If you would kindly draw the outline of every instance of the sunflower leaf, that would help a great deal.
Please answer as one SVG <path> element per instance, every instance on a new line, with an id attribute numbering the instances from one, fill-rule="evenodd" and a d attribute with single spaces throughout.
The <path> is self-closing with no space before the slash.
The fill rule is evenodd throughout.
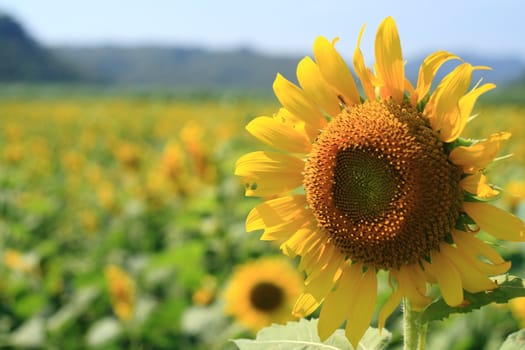
<path id="1" fill-rule="evenodd" d="M 508 336 L 505 341 L 500 348 L 500 350 L 514 350 L 523 349 L 525 345 L 525 329 L 521 329 L 521 330 L 513 333 Z"/>
<path id="2" fill-rule="evenodd" d="M 238 339 L 233 341 L 240 350 L 261 350 L 270 348 L 275 349 L 325 350 L 354 350 L 348 339 L 345 337 L 344 330 L 339 329 L 325 341 L 321 342 L 317 334 L 317 319 L 308 320 L 302 319 L 297 322 L 289 322 L 285 325 L 279 325 L 275 324 L 259 331 L 255 340 L 249 339 Z M 378 329 L 370 327 L 361 340 L 358 350 L 380 350 L 385 348 L 391 338 L 391 333 L 384 328 L 380 336 Z"/>
<path id="3" fill-rule="evenodd" d="M 451 314 L 456 313 L 467 313 L 480 308 L 485 305 L 493 303 L 506 303 L 511 299 L 525 296 L 525 281 L 518 277 L 509 275 L 500 276 L 495 279 L 499 286 L 497 289 L 491 291 L 472 293 L 464 292 L 464 301 L 462 305 L 456 307 L 452 307 L 446 304 L 443 298 L 439 298 L 426 307 L 421 314 L 420 321 L 426 323 L 431 321 L 442 320 L 446 318 Z"/>

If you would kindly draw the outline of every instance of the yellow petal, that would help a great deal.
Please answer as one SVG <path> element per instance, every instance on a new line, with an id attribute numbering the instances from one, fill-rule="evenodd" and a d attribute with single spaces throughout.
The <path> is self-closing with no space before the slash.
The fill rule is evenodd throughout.
<path id="1" fill-rule="evenodd" d="M 313 101 L 322 109 L 330 115 L 335 116 L 339 114 L 341 110 L 340 105 L 340 100 L 338 99 L 336 94 L 323 77 L 317 65 L 308 57 L 304 57 L 299 63 L 297 67 L 297 76 L 299 83 L 307 96 Z"/>
<path id="2" fill-rule="evenodd" d="M 430 303 L 431 300 L 426 296 L 425 280 L 419 276 L 415 268 L 419 268 L 419 266 L 416 267 L 412 266 L 403 266 L 397 271 L 392 271 L 395 277 L 402 292 L 410 301 L 415 309 L 418 310 L 423 308 Z"/>
<path id="3" fill-rule="evenodd" d="M 351 73 L 343 59 L 339 54 L 332 43 L 330 43 L 325 37 L 320 36 L 315 40 L 313 49 L 316 62 L 324 78 L 335 90 L 342 98 L 345 104 L 349 106 L 360 103 L 360 96 L 354 80 Z"/>
<path id="4" fill-rule="evenodd" d="M 341 267 L 346 258 L 341 254 L 339 250 L 332 250 L 326 253 L 323 257 L 323 261 L 318 264 L 320 265 L 315 267 L 317 268 L 307 275 L 304 283 L 308 286 L 313 283 L 318 284 L 320 288 L 319 291 L 324 291 L 326 286 L 321 287 L 322 284 L 326 284 L 327 281 L 332 279 L 332 277 L 335 276 L 333 279 L 334 281 L 338 280 L 342 271 Z M 315 289 L 311 292 L 315 294 Z M 323 296 L 326 294 L 325 292 Z"/>
<path id="5" fill-rule="evenodd" d="M 352 267 L 345 266 L 337 288 L 328 294 L 324 302 L 320 313 L 318 325 L 318 334 L 321 340 L 322 341 L 326 340 L 343 322 L 345 320 L 348 313 L 348 305 L 354 298 L 357 291 L 357 286 L 361 279 L 362 271 L 362 266 L 353 265 Z"/>
<path id="6" fill-rule="evenodd" d="M 364 32 L 365 26 L 363 26 L 360 31 L 358 38 L 357 46 L 354 52 L 353 61 L 354 68 L 356 73 L 360 80 L 363 89 L 368 100 L 374 101 L 376 97 L 374 88 L 373 83 L 373 75 L 369 68 L 366 67 L 364 60 L 363 55 L 360 49 L 360 43 L 362 36 Z"/>
<path id="7" fill-rule="evenodd" d="M 475 222 L 482 230 L 499 239 L 511 241 L 525 241 L 525 224 L 517 217 L 499 208 L 483 202 L 464 202 L 463 207 L 465 211 Z"/>
<path id="8" fill-rule="evenodd" d="M 268 241 L 278 241 L 280 242 L 288 239 L 294 234 L 302 227 L 308 223 L 308 217 L 304 216 L 291 221 L 285 222 L 272 226 L 267 227 L 264 231 L 259 240 Z"/>
<path id="9" fill-rule="evenodd" d="M 318 108 L 307 97 L 302 90 L 279 74 L 278 73 L 273 84 L 274 92 L 277 98 L 284 107 L 296 117 L 302 120 L 307 124 L 305 128 L 309 136 L 317 136 L 320 130 L 326 123 L 326 121 Z"/>
<path id="10" fill-rule="evenodd" d="M 458 249 L 446 244 L 441 244 L 441 253 L 449 259 L 454 265 L 461 277 L 463 287 L 467 292 L 475 293 L 492 289 L 497 288 L 497 284 L 489 279 L 488 276 L 476 269 L 475 266 L 470 263 L 470 261 L 460 254 Z"/>
<path id="11" fill-rule="evenodd" d="M 275 118 L 262 116 L 254 119 L 246 126 L 248 132 L 266 144 L 278 149 L 294 153 L 308 153 L 311 148 L 311 144 L 307 135 L 300 130 L 281 122 Z"/>
<path id="12" fill-rule="evenodd" d="M 324 243 L 320 243 L 312 249 L 309 253 L 302 256 L 298 265 L 298 269 L 304 271 L 307 275 L 311 275 L 316 268 L 316 266 L 321 266 L 321 261 L 325 261 L 329 257 L 333 256 L 333 254 L 339 254 L 336 249 L 333 245 Z M 327 242 L 327 238 L 325 234 L 320 230 L 317 234 L 323 237 L 323 242 Z"/>
<path id="13" fill-rule="evenodd" d="M 398 286 L 397 290 L 393 291 L 381 309 L 378 315 L 378 327 L 380 331 L 381 331 L 385 324 L 386 320 L 399 305 L 402 299 L 403 293 Z"/>
<path id="14" fill-rule="evenodd" d="M 404 68 L 400 40 L 395 22 L 392 17 L 386 17 L 380 25 L 376 34 L 375 47 L 376 66 L 378 70 L 378 74 L 383 84 L 381 90 L 386 92 L 381 92 L 382 97 L 391 96 L 396 103 L 401 103 L 404 96 L 404 79 L 405 81 Z"/>
<path id="15" fill-rule="evenodd" d="M 466 92 L 470 84 L 473 68 L 470 64 L 464 63 L 457 67 L 442 80 L 430 98 L 425 108 L 424 115 L 428 117 L 434 130 L 439 132 L 440 140 L 444 142 L 450 142 L 458 138 L 467 122 L 468 117 L 463 119 L 459 107 L 459 100 Z"/>
<path id="16" fill-rule="evenodd" d="M 462 167 L 464 172 L 472 174 L 479 170 L 483 169 L 492 162 L 499 152 L 504 142 L 510 138 L 511 134 L 507 132 L 498 132 L 498 133 L 491 134 L 487 140 L 468 146 L 460 146 L 453 149 L 449 156 L 451 162 Z"/>
<path id="17" fill-rule="evenodd" d="M 377 279 L 375 269 L 369 268 L 362 277 L 355 289 L 356 294 L 349 300 L 350 304 L 347 321 L 345 329 L 345 334 L 355 349 L 357 349 L 359 342 L 369 326 L 374 312 L 377 295 Z"/>
<path id="18" fill-rule="evenodd" d="M 308 227 L 304 227 L 296 231 L 289 239 L 282 243 L 281 250 L 291 251 L 295 254 L 286 254 L 290 256 L 301 255 L 307 254 L 308 251 L 311 245 L 316 245 L 316 242 L 320 242 L 321 238 L 315 231 Z"/>
<path id="19" fill-rule="evenodd" d="M 511 262 L 504 261 L 497 251 L 496 251 L 488 245 L 475 237 L 470 233 L 456 230 L 452 230 L 452 235 L 454 242 L 458 248 L 458 252 L 470 262 L 470 264 L 480 271 L 488 276 L 494 276 L 506 273 L 511 268 Z"/>
<path id="20" fill-rule="evenodd" d="M 488 183 L 487 177 L 483 173 L 478 171 L 472 175 L 467 176 L 463 179 L 460 182 L 461 187 L 468 192 L 474 194 L 480 198 L 487 199 L 498 195 L 499 191 L 493 189 Z"/>
<path id="21" fill-rule="evenodd" d="M 286 192 L 298 187 L 302 184 L 302 173 L 304 165 L 303 161 L 297 158 L 280 153 L 259 151 L 246 154 L 238 159 L 236 163 L 235 175 L 240 176 L 245 185 L 245 192 L 246 196 L 259 196 L 263 197 Z"/>
<path id="22" fill-rule="evenodd" d="M 452 59 L 458 59 L 460 58 L 446 51 L 439 51 L 434 53 L 433 53 L 426 57 L 420 67 L 418 77 L 416 89 L 416 93 L 418 97 L 417 102 L 421 101 L 428 93 L 430 90 L 432 82 L 439 68 L 446 62 Z"/>
<path id="23" fill-rule="evenodd" d="M 278 111 L 278 112 L 274 114 L 273 118 L 279 121 L 280 122 L 293 127 L 296 128 L 300 125 L 302 125 L 303 126 L 300 131 L 304 132 L 304 120 L 300 119 L 292 114 L 292 113 L 282 106 Z"/>
<path id="24" fill-rule="evenodd" d="M 473 256 L 478 257 L 482 257 L 494 264 L 501 264 L 505 262 L 498 252 L 488 245 L 480 240 L 470 233 L 457 230 L 452 230 L 452 234 L 454 242 L 458 245 L 462 251 L 468 251 Z"/>
<path id="25" fill-rule="evenodd" d="M 292 312 L 296 317 L 305 317 L 312 313 L 323 301 L 328 293 L 338 281 L 342 273 L 342 266 L 344 262 L 344 257 L 340 254 L 331 257 L 328 264 L 320 268 L 320 273 L 317 273 L 315 278 L 305 281 L 306 285 L 303 293 L 297 301 Z"/>
<path id="26" fill-rule="evenodd" d="M 298 298 L 294 306 L 292 313 L 295 317 L 301 318 L 309 315 L 315 311 L 318 308 L 322 301 L 315 298 L 312 294 L 308 292 L 303 292 Z"/>
<path id="27" fill-rule="evenodd" d="M 472 256 L 466 249 L 462 249 L 458 247 L 458 252 L 464 259 L 468 260 L 469 264 L 474 268 L 482 273 L 486 276 L 495 276 L 507 273 L 511 266 L 511 261 L 495 264 L 489 263 L 485 261 L 481 261 L 477 256 Z"/>
<path id="28" fill-rule="evenodd" d="M 423 260 L 424 267 L 429 270 L 435 276 L 442 295 L 446 303 L 451 306 L 459 306 L 463 301 L 463 291 L 461 277 L 459 273 L 452 263 L 443 255 L 436 251 L 432 251 L 432 260 L 431 264 Z"/>
<path id="29" fill-rule="evenodd" d="M 459 108 L 461 116 L 461 120 L 468 120 L 471 114 L 473 108 L 479 96 L 488 91 L 494 89 L 497 85 L 489 83 L 491 84 L 485 84 L 477 88 L 472 89 L 472 90 L 462 97 L 460 98 L 459 103 Z"/>
<path id="30" fill-rule="evenodd" d="M 417 104 L 417 94 L 412 84 L 409 80 L 405 78 L 405 88 L 408 92 L 410 97 L 410 104 L 415 107 Z"/>
<path id="31" fill-rule="evenodd" d="M 251 210 L 246 219 L 246 231 L 248 232 L 276 225 L 295 220 L 302 212 L 306 206 L 306 197 L 303 195 L 295 195 L 291 196 L 285 196 L 263 202 L 259 204 Z"/>

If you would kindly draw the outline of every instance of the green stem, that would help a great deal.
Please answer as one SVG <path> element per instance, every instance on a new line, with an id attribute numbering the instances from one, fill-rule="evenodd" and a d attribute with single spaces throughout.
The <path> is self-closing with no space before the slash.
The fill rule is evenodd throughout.
<path id="1" fill-rule="evenodd" d="M 426 341 L 427 324 L 421 324 L 419 321 L 420 313 L 413 310 L 407 298 L 405 298 L 404 301 L 403 319 L 404 327 L 404 350 L 424 350 Z"/>

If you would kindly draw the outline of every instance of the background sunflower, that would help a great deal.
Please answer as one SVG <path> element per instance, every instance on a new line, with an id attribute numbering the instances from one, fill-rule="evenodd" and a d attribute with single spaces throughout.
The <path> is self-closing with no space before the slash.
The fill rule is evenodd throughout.
<path id="1" fill-rule="evenodd" d="M 226 313 L 232 316 L 240 323 L 249 329 L 255 332 L 273 323 L 281 324 L 294 319 L 291 312 L 294 304 L 302 289 L 302 276 L 291 266 L 289 262 L 280 258 L 268 257 L 246 263 L 236 267 L 228 282 L 224 293 L 225 309 Z"/>

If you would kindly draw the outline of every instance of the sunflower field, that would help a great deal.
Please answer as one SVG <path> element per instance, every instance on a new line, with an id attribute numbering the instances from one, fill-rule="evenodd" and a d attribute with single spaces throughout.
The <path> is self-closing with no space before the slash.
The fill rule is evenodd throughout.
<path id="1" fill-rule="evenodd" d="M 259 241 L 260 232 L 245 233 L 245 217 L 258 201 L 244 196 L 244 186 L 234 174 L 235 162 L 243 154 L 256 149 L 256 143 L 244 129 L 248 121 L 259 115 L 272 115 L 278 105 L 275 99 L 237 95 L 189 96 L 151 96 L 88 94 L 71 96 L 67 94 L 36 95 L 23 93 L 16 96 L 3 96 L 0 100 L 0 284 L 0 348 L 71 349 L 237 349 L 232 339 L 254 337 L 258 329 L 275 322 L 282 323 L 293 320 L 286 311 L 293 306 L 303 276 L 297 275 L 293 259 L 282 258 L 277 244 Z M 471 120 L 466 129 L 467 136 L 478 138 L 497 130 L 507 130 L 513 134 L 490 171 L 492 181 L 504 189 L 497 204 L 525 219 L 525 107 L 514 105 L 482 105 L 475 109 L 482 117 Z M 428 349 L 495 349 L 510 334 L 525 326 L 525 301 L 516 299 L 508 305 L 489 305 L 467 315 L 456 314 L 435 323 L 428 339 Z M 525 251 L 521 245 L 494 242 L 504 257 L 512 262 L 511 274 L 523 277 L 525 273 Z M 392 333 L 387 349 L 401 348 L 401 310 L 396 310 L 385 326 Z M 379 298 L 386 301 L 388 286 L 379 284 Z M 279 304 L 279 317 L 273 318 L 265 311 L 274 309 Z M 260 298 L 261 293 L 275 293 L 275 299 Z M 259 284 L 261 276 L 276 283 Z"/>

